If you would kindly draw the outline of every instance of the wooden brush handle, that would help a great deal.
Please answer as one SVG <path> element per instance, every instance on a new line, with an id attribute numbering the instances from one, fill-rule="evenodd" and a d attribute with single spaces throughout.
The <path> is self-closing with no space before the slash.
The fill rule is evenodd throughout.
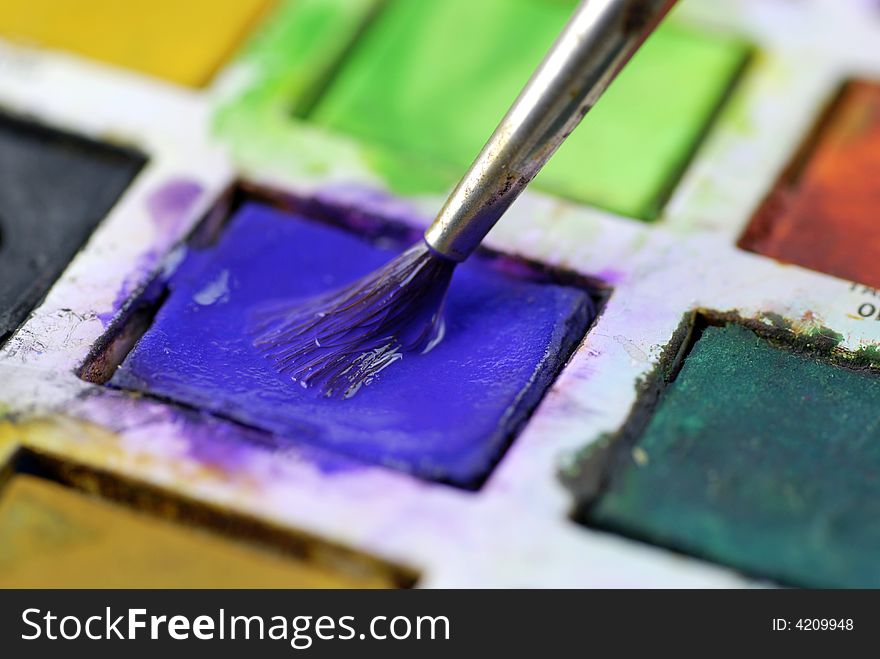
<path id="1" fill-rule="evenodd" d="M 595 103 L 615 77 L 674 4 L 676 0 L 583 0 L 561 34 L 465 175 L 450 195 L 438 215 L 425 234 L 426 243 L 437 253 L 457 262 L 465 260 L 478 246 L 489 231 Z"/>

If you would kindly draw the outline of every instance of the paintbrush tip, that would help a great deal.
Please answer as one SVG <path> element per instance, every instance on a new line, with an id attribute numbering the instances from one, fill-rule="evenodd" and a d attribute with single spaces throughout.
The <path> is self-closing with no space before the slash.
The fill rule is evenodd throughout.
<path id="1" fill-rule="evenodd" d="M 251 325 L 254 347 L 270 361 L 275 368 L 305 388 L 314 390 L 327 397 L 348 398 L 354 395 L 365 385 L 369 385 L 380 372 L 411 353 L 424 353 L 438 344 L 444 333 L 443 305 L 456 263 L 435 253 L 421 240 L 379 269 L 336 291 L 303 301 L 277 301 L 262 306 L 254 314 Z"/>

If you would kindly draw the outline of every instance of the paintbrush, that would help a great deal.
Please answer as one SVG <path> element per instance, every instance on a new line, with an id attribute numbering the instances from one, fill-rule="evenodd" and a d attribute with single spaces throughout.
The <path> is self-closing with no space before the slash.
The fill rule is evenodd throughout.
<path id="1" fill-rule="evenodd" d="M 585 115 L 673 5 L 675 0 L 586 0 L 580 4 L 552 47 L 425 233 L 424 239 L 378 270 L 342 289 L 302 303 L 279 302 L 263 307 L 255 315 L 252 327 L 255 348 L 270 360 L 276 369 L 306 388 L 314 388 L 324 396 L 349 398 L 379 373 L 409 353 L 427 353 L 442 339 L 444 331 L 443 304 L 455 267 L 473 253 L 489 231 Z"/>

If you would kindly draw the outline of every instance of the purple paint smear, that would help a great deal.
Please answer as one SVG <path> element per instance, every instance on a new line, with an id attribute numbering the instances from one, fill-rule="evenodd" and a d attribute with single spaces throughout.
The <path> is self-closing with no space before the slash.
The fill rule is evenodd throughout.
<path id="1" fill-rule="evenodd" d="M 152 219 L 161 233 L 165 235 L 175 235 L 179 233 L 182 223 L 187 217 L 190 211 L 201 195 L 203 191 L 202 185 L 195 181 L 186 179 L 176 179 L 166 183 L 147 197 L 146 204 Z"/>
<path id="2" fill-rule="evenodd" d="M 215 248 L 191 252 L 169 282 L 171 293 L 152 326 L 133 349 L 110 383 L 114 386 L 144 391 L 203 408 L 290 439 L 303 441 L 363 460 L 464 486 L 475 486 L 486 476 L 512 434 L 542 396 L 559 366 L 559 357 L 579 341 L 594 313 L 590 297 L 582 290 L 505 276 L 476 258 L 458 268 L 447 299 L 447 332 L 443 342 L 426 355 L 409 355 L 350 400 L 320 399 L 275 371 L 254 349 L 245 332 L 252 310 L 269 300 L 306 298 L 358 278 L 388 261 L 394 253 L 364 242 L 354 235 L 256 204 L 248 204 L 233 219 Z"/>
<path id="3" fill-rule="evenodd" d="M 363 465 L 346 456 L 324 450 L 319 447 L 290 441 L 261 431 L 221 421 L 196 412 L 184 411 L 177 419 L 181 434 L 188 439 L 188 455 L 202 463 L 230 473 L 236 472 L 256 454 L 270 452 L 280 468 L 284 461 L 305 462 L 311 465 L 325 475 L 335 475 L 361 469 Z"/>
<path id="4" fill-rule="evenodd" d="M 180 240 L 184 222 L 188 219 L 194 204 L 198 201 L 204 190 L 200 183 L 187 179 L 175 179 L 165 183 L 147 196 L 145 204 L 151 219 L 156 227 L 158 236 L 151 248 L 141 256 L 134 268 L 126 277 L 116 294 L 111 310 L 98 316 L 106 328 L 136 290 L 158 266 L 159 262 L 174 243 Z"/>
<path id="5" fill-rule="evenodd" d="M 274 467 L 272 476 L 284 477 L 286 467 L 292 463 L 305 463 L 326 475 L 335 475 L 365 469 L 364 463 L 319 447 L 291 441 L 259 430 L 228 422 L 206 413 L 178 407 L 171 407 L 118 392 L 105 390 L 100 396 L 88 395 L 76 402 L 71 408 L 74 412 L 111 431 L 120 434 L 138 431 L 147 435 L 153 434 L 170 425 L 174 426 L 176 436 L 185 439 L 185 453 L 194 460 L 228 474 L 247 472 L 254 461 L 263 469 L 268 462 L 262 458 L 268 454 Z"/>

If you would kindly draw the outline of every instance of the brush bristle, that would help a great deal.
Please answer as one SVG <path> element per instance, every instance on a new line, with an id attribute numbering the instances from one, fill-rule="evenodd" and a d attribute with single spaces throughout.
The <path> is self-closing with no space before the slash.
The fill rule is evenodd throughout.
<path id="1" fill-rule="evenodd" d="M 253 319 L 253 344 L 277 369 L 305 388 L 313 388 L 328 397 L 349 398 L 371 382 L 377 374 L 411 352 L 426 353 L 441 340 L 444 332 L 443 303 L 456 263 L 435 254 L 422 241 L 369 275 L 337 291 L 302 302 L 273 302 L 259 309 Z"/>

